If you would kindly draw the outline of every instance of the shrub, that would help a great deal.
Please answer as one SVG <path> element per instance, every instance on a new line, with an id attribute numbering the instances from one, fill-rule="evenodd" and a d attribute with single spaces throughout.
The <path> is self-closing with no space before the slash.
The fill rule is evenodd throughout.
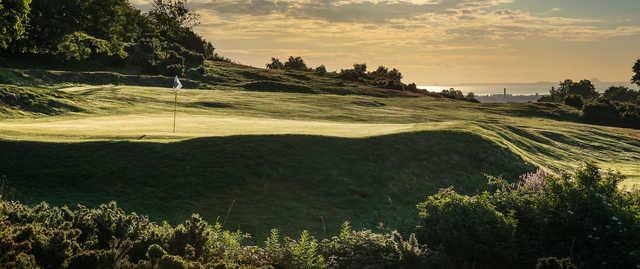
<path id="1" fill-rule="evenodd" d="M 56 54 L 67 60 L 85 60 L 95 56 L 108 56 L 117 55 L 124 59 L 127 56 L 122 45 L 118 46 L 118 44 L 110 44 L 108 41 L 96 38 L 83 32 L 74 32 L 63 37 L 61 42 L 57 46 Z"/>
<path id="2" fill-rule="evenodd" d="M 93 208 L 52 207 L 45 203 L 33 206 L 0 200 L 0 268 L 367 268 L 533 268 L 635 268 L 640 262 L 640 252 L 637 247 L 640 237 L 640 191 L 628 192 L 618 188 L 624 177 L 614 172 L 603 172 L 591 164 L 586 164 L 573 174 L 549 175 L 540 171 L 525 175 L 514 184 L 492 178 L 494 189 L 474 196 L 466 196 L 447 189 L 429 197 L 418 205 L 421 222 L 416 234 L 405 239 L 398 232 L 380 233 L 369 231 L 354 231 L 346 223 L 340 234 L 319 241 L 305 231 L 296 239 L 286 237 L 281 240 L 277 230 L 273 230 L 263 247 L 247 244 L 249 235 L 223 230 L 220 224 L 210 225 L 196 215 L 176 227 L 167 224 L 157 225 L 134 213 L 127 213 L 112 203 Z M 568 259 L 538 257 L 571 257 L 572 266 Z M 428 249 L 425 243 L 437 250 Z"/>
<path id="3" fill-rule="evenodd" d="M 588 122 L 602 124 L 634 128 L 640 128 L 640 104 L 628 103 L 620 103 L 612 102 L 606 99 L 601 99 L 596 102 L 585 105 L 583 109 L 583 119 Z"/>
<path id="4" fill-rule="evenodd" d="M 271 63 L 265 65 L 267 69 L 276 70 L 281 70 L 285 68 L 284 64 L 277 58 L 275 58 L 275 57 L 271 59 Z"/>
<path id="5" fill-rule="evenodd" d="M 465 97 L 463 93 L 459 90 L 457 90 L 452 88 L 448 90 L 445 90 L 447 89 L 441 91 L 440 94 L 445 97 L 448 98 L 452 99 L 456 99 L 460 100 L 461 99 L 465 99 Z"/>
<path id="6" fill-rule="evenodd" d="M 340 235 L 323 240 L 321 246 L 321 251 L 327 260 L 327 267 L 332 268 L 418 268 L 427 265 L 430 260 L 430 255 L 425 246 L 419 244 L 414 234 L 411 235 L 409 240 L 405 241 L 399 233 L 395 232 L 387 234 L 380 234 L 369 231 L 353 231 L 348 223 L 344 223 Z"/>
<path id="7" fill-rule="evenodd" d="M 573 107 L 577 109 L 582 109 L 582 108 L 584 104 L 582 97 L 578 95 L 571 95 L 567 97 L 566 98 L 564 102 L 567 105 Z"/>
<path id="8" fill-rule="evenodd" d="M 570 262 L 572 261 L 568 258 L 559 259 L 555 257 L 550 257 L 546 258 L 539 258 L 536 267 L 536 269 L 576 269 L 577 267 Z"/>
<path id="9" fill-rule="evenodd" d="M 315 72 L 316 74 L 321 75 L 325 75 L 327 72 L 327 70 L 325 66 L 323 65 L 319 65 L 321 66 L 316 67 Z"/>
<path id="10" fill-rule="evenodd" d="M 406 88 L 407 91 L 416 92 L 420 91 L 419 90 L 416 84 L 415 83 L 411 83 L 407 85 Z"/>
<path id="11" fill-rule="evenodd" d="M 634 74 L 631 81 L 637 85 L 640 86 L 640 59 L 638 59 L 634 65 L 633 68 L 633 72 Z"/>
<path id="12" fill-rule="evenodd" d="M 573 174 L 564 174 L 560 176 L 548 176 L 542 188 L 507 188 L 490 195 L 489 199 L 498 211 L 512 214 L 518 222 L 516 236 L 518 244 L 517 249 L 520 259 L 529 263 L 536 261 L 538 257 L 572 257 L 574 263 L 579 267 L 594 268 L 603 266 L 614 268 L 630 268 L 640 263 L 640 254 L 631 243 L 640 240 L 640 219 L 636 218 L 640 212 L 640 208 L 633 205 L 640 203 L 638 196 L 618 189 L 623 177 L 616 173 L 604 173 L 592 164 L 585 164 Z"/>
<path id="13" fill-rule="evenodd" d="M 309 70 L 304 61 L 301 57 L 298 57 L 290 56 L 288 60 L 284 65 L 284 69 L 291 70 L 305 71 Z"/>
<path id="14" fill-rule="evenodd" d="M 324 257 L 319 253 L 319 246 L 317 241 L 309 232 L 305 230 L 300 235 L 299 239 L 295 240 L 289 238 L 285 238 L 285 244 L 287 252 L 286 256 L 290 257 L 292 265 L 296 268 L 323 268 L 325 265 Z"/>
<path id="15" fill-rule="evenodd" d="M 172 64 L 167 66 L 166 65 L 164 74 L 170 76 L 183 76 L 185 71 L 185 66 L 181 64 Z"/>
<path id="16" fill-rule="evenodd" d="M 451 258 L 454 264 L 469 264 L 484 267 L 500 267 L 511 263 L 515 257 L 512 251 L 514 244 L 514 234 L 516 230 L 516 220 L 496 209 L 484 195 L 471 197 L 460 195 L 452 189 L 445 189 L 434 195 L 429 197 L 417 206 L 421 220 L 421 226 L 417 232 L 418 239 L 432 246 L 441 246 L 444 253 Z"/>
<path id="17" fill-rule="evenodd" d="M 625 102 L 635 102 L 640 103 L 640 91 L 633 90 L 626 87 L 620 86 L 614 86 L 609 88 L 603 93 L 603 97 L 610 101 Z"/>
<path id="18" fill-rule="evenodd" d="M 620 121 L 619 115 L 615 105 L 610 102 L 606 100 L 600 100 L 595 102 L 584 105 L 583 110 L 583 117 L 586 121 L 594 123 L 616 123 Z"/>
<path id="19" fill-rule="evenodd" d="M 188 269 L 188 264 L 185 260 L 178 256 L 168 255 L 164 255 L 160 260 L 158 265 L 158 269 Z"/>

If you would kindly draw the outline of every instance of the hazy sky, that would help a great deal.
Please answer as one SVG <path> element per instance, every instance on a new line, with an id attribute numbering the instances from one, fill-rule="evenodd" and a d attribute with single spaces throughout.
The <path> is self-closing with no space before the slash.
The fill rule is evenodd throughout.
<path id="1" fill-rule="evenodd" d="M 611 81 L 626 81 L 630 79 L 632 64 L 640 55 L 640 0 L 375 0 L 192 0 L 191 4 L 202 16 L 202 24 L 195 29 L 213 43 L 221 54 L 245 64 L 262 67 L 273 56 L 284 58 L 290 55 L 301 56 L 311 65 L 325 64 L 330 70 L 349 67 L 354 63 L 367 63 L 372 69 L 381 64 L 401 69 L 406 81 L 414 81 L 420 84 L 557 81 L 567 78 L 580 79 L 584 78 Z M 149 0 L 132 0 L 136 4 L 143 5 Z"/>

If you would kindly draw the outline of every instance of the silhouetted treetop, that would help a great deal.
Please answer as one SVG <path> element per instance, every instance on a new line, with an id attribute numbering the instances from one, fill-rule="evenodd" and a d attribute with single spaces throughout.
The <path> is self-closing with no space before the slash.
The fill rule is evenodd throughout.
<path id="1" fill-rule="evenodd" d="M 638 59 L 635 64 L 633 68 L 634 75 L 632 78 L 632 82 L 640 86 L 640 59 Z"/>

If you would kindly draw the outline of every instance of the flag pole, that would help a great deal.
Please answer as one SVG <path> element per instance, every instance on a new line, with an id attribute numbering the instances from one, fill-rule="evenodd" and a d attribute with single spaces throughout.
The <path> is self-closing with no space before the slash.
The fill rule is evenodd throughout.
<path id="1" fill-rule="evenodd" d="M 176 121 L 177 107 L 178 91 L 182 88 L 182 84 L 179 79 L 177 75 L 174 79 L 174 83 L 173 87 L 175 96 L 174 98 L 174 102 L 173 121 L 173 133 L 177 132 L 176 131 Z"/>
<path id="2" fill-rule="evenodd" d="M 176 131 L 176 121 L 177 105 L 178 89 L 174 90 L 175 94 L 174 105 L 173 122 L 173 133 L 177 132 Z"/>

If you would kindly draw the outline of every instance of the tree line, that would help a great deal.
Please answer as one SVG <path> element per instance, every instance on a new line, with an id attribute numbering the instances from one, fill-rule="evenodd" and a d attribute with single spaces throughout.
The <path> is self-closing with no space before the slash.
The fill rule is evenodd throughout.
<path id="1" fill-rule="evenodd" d="M 591 81 L 587 80 L 575 81 L 568 79 L 559 84 L 557 88 L 553 87 L 548 96 L 544 96 L 538 101 L 543 102 L 553 102 L 566 104 L 582 111 L 582 116 L 585 121 L 593 123 L 604 124 L 625 127 L 640 128 L 640 91 L 623 86 L 613 86 L 606 89 L 603 93 L 599 93 Z M 630 81 L 640 87 L 640 59 L 638 59 L 633 67 L 633 76 Z"/>
<path id="2" fill-rule="evenodd" d="M 348 223 L 344 224 L 340 233 L 324 239 L 317 239 L 306 230 L 294 237 L 284 236 L 274 229 L 264 242 L 256 244 L 248 234 L 225 230 L 219 223 L 211 224 L 196 215 L 175 226 L 166 223 L 156 224 L 144 216 L 126 212 L 113 202 L 94 208 L 79 205 L 75 207 L 52 207 L 45 203 L 32 206 L 0 199 L 0 268 L 88 268 L 175 269 L 206 268 L 481 268 L 529 268 L 552 269 L 587 268 L 636 268 L 640 263 L 640 252 L 637 247 L 640 240 L 640 191 L 625 192 L 618 187 L 624 178 L 615 172 L 603 172 L 593 165 L 586 164 L 574 173 L 550 175 L 542 171 L 533 172 L 509 182 L 499 178 L 489 178 L 482 193 L 468 196 L 449 188 L 429 196 L 417 205 L 419 220 L 414 231 L 408 235 L 393 231 L 353 230 Z"/>
<path id="3" fill-rule="evenodd" d="M 438 97 L 468 101 L 473 102 L 478 102 L 475 98 L 474 94 L 470 93 L 465 96 L 461 91 L 453 89 L 446 89 L 439 93 L 431 93 L 427 91 L 419 89 L 415 83 L 406 84 L 402 82 L 403 76 L 401 72 L 395 68 L 389 68 L 382 65 L 377 67 L 377 70 L 369 71 L 366 63 L 355 64 L 350 68 L 338 71 L 328 72 L 325 65 L 320 65 L 314 68 L 308 67 L 303 58 L 296 56 L 290 56 L 287 61 L 283 62 L 278 58 L 272 57 L 271 61 L 265 65 L 268 70 L 276 70 L 313 72 L 318 75 L 330 75 L 336 78 L 347 81 L 359 82 L 374 87 L 401 91 L 405 91 Z"/>
<path id="4" fill-rule="evenodd" d="M 27 59 L 34 58 L 40 62 L 46 59 L 70 64 L 85 61 L 90 61 L 107 65 L 126 65 L 138 67 L 141 72 L 171 75 L 183 75 L 187 69 L 201 66 L 205 60 L 218 58 L 213 45 L 192 30 L 199 22 L 199 15 L 187 9 L 186 0 L 153 0 L 150 11 L 144 13 L 134 7 L 126 0 L 7 0 L 0 2 L 0 55 L 8 58 Z"/>
<path id="5" fill-rule="evenodd" d="M 352 69 L 342 69 L 338 72 L 331 72 L 337 77 L 344 80 L 361 82 L 378 88 L 417 92 L 418 90 L 415 83 L 405 84 L 402 81 L 403 75 L 397 68 L 390 69 L 384 66 L 379 66 L 376 70 L 368 72 L 366 64 L 354 64 Z M 309 68 L 301 57 L 290 56 L 286 62 L 281 62 L 277 57 L 272 57 L 271 62 L 266 64 L 266 68 L 270 70 L 290 70 L 314 72 L 319 75 L 324 75 L 328 73 L 326 68 L 323 64 L 315 68 Z"/>

